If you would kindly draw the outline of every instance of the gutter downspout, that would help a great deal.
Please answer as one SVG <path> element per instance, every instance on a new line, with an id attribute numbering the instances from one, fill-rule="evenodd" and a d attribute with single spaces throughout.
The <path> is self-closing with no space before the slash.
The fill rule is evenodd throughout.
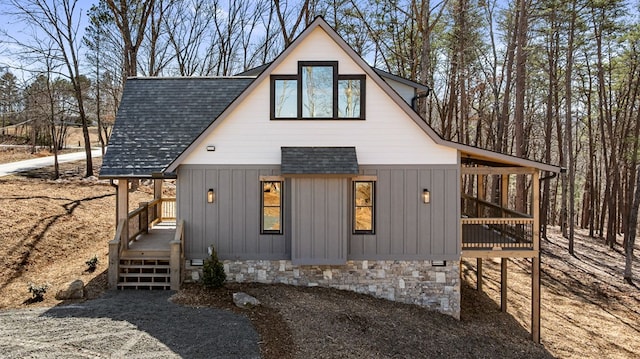
<path id="1" fill-rule="evenodd" d="M 425 98 L 429 96 L 430 94 L 430 90 L 426 90 L 428 91 L 421 92 L 416 94 L 411 100 L 411 106 L 414 111 L 416 110 L 416 101 L 421 98 Z"/>

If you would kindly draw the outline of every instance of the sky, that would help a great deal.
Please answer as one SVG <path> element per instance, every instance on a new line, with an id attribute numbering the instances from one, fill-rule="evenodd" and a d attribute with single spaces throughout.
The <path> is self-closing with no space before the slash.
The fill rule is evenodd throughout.
<path id="1" fill-rule="evenodd" d="M 26 23 L 10 13 L 13 12 L 8 4 L 4 1 L 0 0 L 0 74 L 8 70 L 18 77 L 19 80 L 26 82 L 34 76 L 30 73 L 22 69 L 23 67 L 34 68 L 27 62 L 18 61 L 18 57 L 11 53 L 20 51 L 20 47 L 15 44 L 13 38 L 21 42 L 33 42 L 33 38 L 34 28 L 29 27 Z M 75 19 L 79 21 L 78 37 L 82 38 L 85 29 L 89 23 L 87 12 L 95 2 L 91 0 L 79 0 L 77 6 Z"/>

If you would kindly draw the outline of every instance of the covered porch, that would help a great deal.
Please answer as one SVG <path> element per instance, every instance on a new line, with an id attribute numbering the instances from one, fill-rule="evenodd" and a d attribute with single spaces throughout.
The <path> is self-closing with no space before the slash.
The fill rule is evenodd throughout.
<path id="1" fill-rule="evenodd" d="M 110 288 L 122 289 L 126 288 L 169 289 L 175 290 L 179 289 L 181 283 L 183 256 L 184 250 L 183 221 L 176 221 L 176 197 L 168 198 L 162 196 L 162 179 L 154 179 L 154 197 L 152 201 L 139 203 L 139 207 L 129 212 L 129 194 L 131 182 L 128 178 L 120 178 L 117 182 L 117 227 L 114 239 L 109 242 L 109 262 L 108 283 Z"/>
<path id="2" fill-rule="evenodd" d="M 502 312 L 508 312 L 507 304 L 508 258 L 528 258 L 531 264 L 531 337 L 536 343 L 540 343 L 540 205 L 540 182 L 554 176 L 540 179 L 540 172 L 544 170 L 554 173 L 558 172 L 558 168 L 529 161 L 523 165 L 500 161 L 495 159 L 489 160 L 468 154 L 463 154 L 461 172 L 461 224 L 462 257 L 476 261 L 477 290 L 482 291 L 483 273 L 483 259 L 500 258 L 500 283 L 501 291 L 500 304 Z"/>

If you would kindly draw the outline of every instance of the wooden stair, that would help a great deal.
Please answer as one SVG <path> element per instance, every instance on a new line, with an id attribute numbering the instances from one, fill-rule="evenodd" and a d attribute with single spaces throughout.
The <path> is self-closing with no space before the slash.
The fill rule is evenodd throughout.
<path id="1" fill-rule="evenodd" d="M 129 256 L 120 258 L 117 289 L 137 289 L 160 290 L 170 290 L 170 264 L 169 257 L 144 257 Z"/>

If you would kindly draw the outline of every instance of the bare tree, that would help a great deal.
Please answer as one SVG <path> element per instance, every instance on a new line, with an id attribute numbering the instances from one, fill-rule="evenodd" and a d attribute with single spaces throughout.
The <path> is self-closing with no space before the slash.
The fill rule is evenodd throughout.
<path id="1" fill-rule="evenodd" d="M 81 42 L 77 36 L 81 10 L 77 8 L 78 0 L 27 0 L 23 1 L 11 0 L 10 4 L 14 10 L 14 14 L 42 32 L 53 44 L 55 52 L 52 56 L 57 56 L 66 70 L 60 73 L 69 79 L 73 87 L 78 112 L 82 126 L 86 159 L 86 170 L 85 175 L 88 177 L 93 175 L 93 166 L 87 116 L 84 107 L 84 96 L 81 81 L 80 64 L 78 56 Z"/>
<path id="2" fill-rule="evenodd" d="M 304 1 L 299 8 L 289 7 L 288 1 L 273 0 L 280 25 L 280 29 L 284 43 L 285 48 L 290 45 L 301 26 L 302 20 L 309 17 L 309 0 L 304 0 Z M 296 20 L 291 24 L 288 19 L 292 15 Z"/>
<path id="3" fill-rule="evenodd" d="M 138 73 L 138 52 L 145 36 L 145 33 L 149 18 L 154 10 L 155 0 L 122 0 L 118 1 L 110 0 L 101 0 L 106 2 L 113 15 L 113 19 L 116 24 L 122 38 L 123 44 L 123 82 L 129 76 L 136 76 Z"/>

